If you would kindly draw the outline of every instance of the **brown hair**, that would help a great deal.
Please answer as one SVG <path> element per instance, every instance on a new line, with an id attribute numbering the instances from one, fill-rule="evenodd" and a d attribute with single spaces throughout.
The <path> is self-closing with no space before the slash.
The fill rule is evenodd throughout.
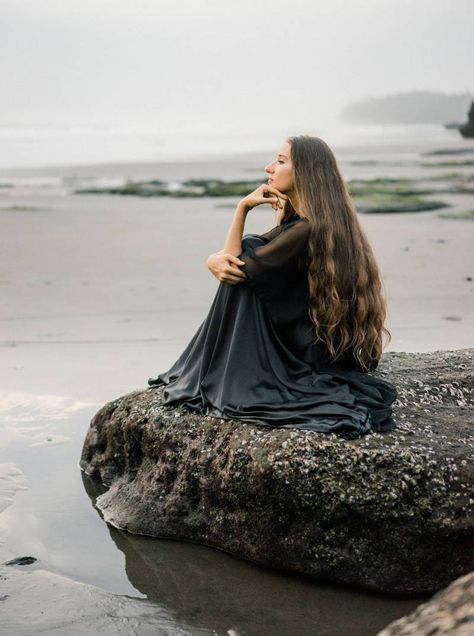
<path id="1" fill-rule="evenodd" d="M 356 209 L 332 151 L 324 141 L 317 137 L 302 135 L 289 138 L 294 175 L 294 187 L 303 214 L 309 221 L 311 228 L 308 240 L 308 253 L 309 315 L 315 327 L 316 341 L 322 340 L 334 361 L 343 355 L 344 351 L 352 349 L 354 358 L 364 371 L 369 370 L 374 362 L 380 359 L 384 345 L 382 339 L 384 334 L 391 341 L 391 335 L 384 325 L 386 314 L 386 304 L 380 272 L 372 249 L 359 221 Z M 280 222 L 284 222 L 296 212 L 287 199 Z"/>

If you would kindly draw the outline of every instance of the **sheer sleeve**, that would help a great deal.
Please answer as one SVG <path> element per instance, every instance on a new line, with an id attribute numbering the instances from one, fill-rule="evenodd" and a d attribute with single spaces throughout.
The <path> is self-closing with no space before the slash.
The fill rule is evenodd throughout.
<path id="1" fill-rule="evenodd" d="M 278 236 L 281 232 L 285 230 L 285 225 L 277 225 L 272 228 L 268 231 L 260 235 L 264 238 L 269 241 L 272 240 Z"/>
<path id="2" fill-rule="evenodd" d="M 241 267 L 251 281 L 255 283 L 271 283 L 276 280 L 275 275 L 279 276 L 290 265 L 295 265 L 299 258 L 307 254 L 307 244 L 310 228 L 309 223 L 303 220 L 294 224 L 284 231 L 279 232 L 277 236 L 264 245 L 256 247 L 246 247 L 238 257 L 246 263 Z"/>
<path id="3" fill-rule="evenodd" d="M 272 317 L 276 323 L 288 322 L 306 311 L 308 299 L 306 271 L 307 245 L 310 229 L 310 225 L 304 218 L 279 231 L 275 237 L 264 245 L 252 246 L 247 243 L 239 257 L 245 264 L 240 266 L 241 270 L 245 272 L 247 277 L 243 284 L 248 283 L 264 302 L 271 313 Z"/>

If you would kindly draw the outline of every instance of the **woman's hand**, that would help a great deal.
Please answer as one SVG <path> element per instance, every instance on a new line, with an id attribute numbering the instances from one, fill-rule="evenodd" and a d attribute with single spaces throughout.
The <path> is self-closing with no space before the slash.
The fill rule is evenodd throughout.
<path id="1" fill-rule="evenodd" d="M 233 254 L 224 253 L 224 250 L 210 255 L 207 260 L 207 265 L 210 272 L 221 282 L 232 284 L 237 284 L 242 282 L 247 279 L 247 275 L 236 266 L 239 265 L 243 265 L 246 263 Z"/>
<path id="2" fill-rule="evenodd" d="M 244 206 L 249 210 L 256 206 L 267 203 L 271 204 L 274 210 L 278 211 L 279 208 L 283 208 L 283 201 L 288 199 L 287 195 L 282 193 L 274 187 L 270 185 L 263 184 L 259 186 L 252 192 L 241 200 L 240 204 Z"/>

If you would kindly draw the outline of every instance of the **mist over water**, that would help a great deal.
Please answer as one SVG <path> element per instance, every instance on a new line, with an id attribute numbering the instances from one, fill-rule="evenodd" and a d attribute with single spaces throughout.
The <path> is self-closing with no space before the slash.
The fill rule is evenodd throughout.
<path id="1" fill-rule="evenodd" d="M 93 164 L 98 163 L 133 162 L 195 161 L 246 154 L 267 154 L 270 160 L 288 135 L 308 134 L 322 137 L 336 152 L 352 148 L 362 153 L 378 150 L 381 146 L 409 152 L 411 147 L 431 147 L 435 144 L 453 143 L 459 145 L 460 137 L 457 131 L 447 130 L 440 126 L 429 124 L 397 125 L 350 125 L 322 119 L 310 127 L 289 127 L 271 131 L 254 131 L 245 128 L 227 132 L 208 130 L 203 126 L 194 129 L 168 130 L 150 126 L 82 125 L 61 126 L 45 125 L 10 125 L 0 126 L 0 169 Z"/>

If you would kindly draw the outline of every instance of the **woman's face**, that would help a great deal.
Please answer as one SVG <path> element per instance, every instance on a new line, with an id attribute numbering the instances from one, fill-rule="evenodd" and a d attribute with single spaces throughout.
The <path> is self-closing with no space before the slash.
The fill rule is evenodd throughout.
<path id="1" fill-rule="evenodd" d="M 291 146 L 289 142 L 284 142 L 278 152 L 276 159 L 265 167 L 265 172 L 269 175 L 268 184 L 278 189 L 280 192 L 285 193 L 293 189 L 293 168 L 290 155 L 291 151 Z"/>

